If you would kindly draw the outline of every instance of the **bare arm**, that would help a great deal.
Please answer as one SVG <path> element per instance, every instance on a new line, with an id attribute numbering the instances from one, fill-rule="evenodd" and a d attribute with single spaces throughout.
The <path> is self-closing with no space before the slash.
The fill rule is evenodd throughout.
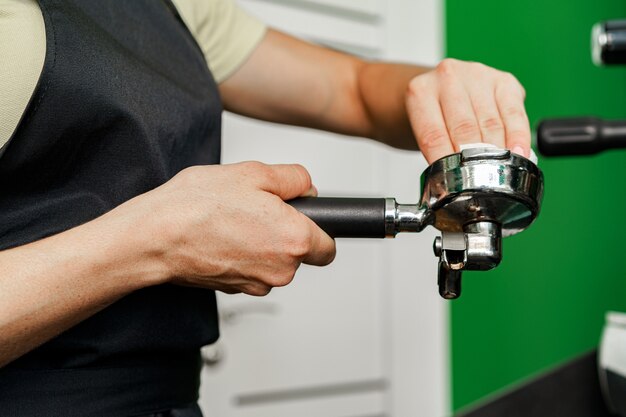
<path id="1" fill-rule="evenodd" d="M 265 295 L 274 287 L 289 284 L 301 262 L 322 266 L 333 260 L 335 242 L 307 218 L 282 201 L 315 193 L 306 169 L 296 165 L 264 165 L 256 162 L 232 165 L 193 167 L 183 171 L 161 187 L 132 199 L 97 219 L 57 235 L 29 244 L 0 252 L 0 367 L 104 308 L 130 292 L 147 286 L 165 283 L 198 286 L 231 293 L 242 292 L 253 295 Z"/>
<path id="2" fill-rule="evenodd" d="M 153 255 L 148 252 L 144 235 L 135 230 L 133 219 L 107 215 L 74 229 L 31 244 L 0 252 L 0 366 L 39 345 L 99 311 L 123 296 L 143 286 L 154 284 L 164 279 L 163 271 L 159 271 Z"/>
<path id="3" fill-rule="evenodd" d="M 422 150 L 428 161 L 432 161 L 455 151 L 463 143 L 483 141 L 511 148 L 521 147 L 520 153 L 528 156 L 530 145 L 530 132 L 523 104 L 524 90 L 512 75 L 475 63 L 445 60 L 435 69 L 403 64 L 369 62 L 344 54 L 307 43 L 276 31 L 270 30 L 245 64 L 219 86 L 226 109 L 234 112 L 269 121 L 305 126 L 351 135 L 369 137 L 398 148 Z"/>

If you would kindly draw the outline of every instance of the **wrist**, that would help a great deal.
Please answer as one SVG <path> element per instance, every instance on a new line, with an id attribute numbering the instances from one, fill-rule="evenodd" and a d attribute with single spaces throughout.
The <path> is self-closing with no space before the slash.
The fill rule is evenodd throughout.
<path id="1" fill-rule="evenodd" d="M 92 264 L 99 271 L 103 270 L 124 289 L 129 292 L 146 287 L 165 283 L 170 280 L 171 274 L 164 259 L 165 249 L 165 243 L 155 227 L 151 227 L 154 222 L 147 216 L 143 216 L 131 210 L 126 210 L 124 204 L 90 223 L 91 228 L 80 231 L 89 234 L 92 240 L 97 238 L 99 255 Z"/>

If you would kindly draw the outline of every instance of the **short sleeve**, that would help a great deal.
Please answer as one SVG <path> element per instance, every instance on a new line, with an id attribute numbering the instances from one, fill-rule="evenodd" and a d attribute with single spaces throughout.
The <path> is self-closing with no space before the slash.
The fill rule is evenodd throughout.
<path id="1" fill-rule="evenodd" d="M 222 82 L 235 72 L 246 60 L 262 39 L 266 31 L 266 25 L 240 8 L 233 0 L 173 0 L 183 20 L 201 48 L 208 66 L 217 82 Z"/>
<path id="2" fill-rule="evenodd" d="M 46 47 L 45 24 L 40 10 L 36 0 L 0 0 L 0 156 L 4 145 L 9 141 L 21 118 L 35 89 L 44 65 Z"/>

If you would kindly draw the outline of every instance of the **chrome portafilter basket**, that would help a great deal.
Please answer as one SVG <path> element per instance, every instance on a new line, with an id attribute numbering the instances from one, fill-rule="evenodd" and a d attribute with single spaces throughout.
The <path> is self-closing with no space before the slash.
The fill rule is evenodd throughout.
<path id="1" fill-rule="evenodd" d="M 438 282 L 440 295 L 447 299 L 459 298 L 461 290 L 461 275 L 463 270 L 489 270 L 495 268 L 502 259 L 502 239 L 527 229 L 539 213 L 543 191 L 543 174 L 533 162 L 508 150 L 486 147 L 469 148 L 437 160 L 421 174 L 421 201 L 416 204 L 398 204 L 394 198 L 339 198 L 307 197 L 288 201 L 291 205 L 310 218 L 333 238 L 379 238 L 392 237 L 401 232 L 420 232 L 430 224 L 441 232 L 441 236 L 435 237 L 434 252 L 439 259 Z"/>

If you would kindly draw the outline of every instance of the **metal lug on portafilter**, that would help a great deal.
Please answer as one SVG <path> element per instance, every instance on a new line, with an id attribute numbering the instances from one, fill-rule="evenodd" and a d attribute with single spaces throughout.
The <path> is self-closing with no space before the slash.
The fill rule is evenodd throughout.
<path id="1" fill-rule="evenodd" d="M 440 257 L 438 273 L 439 294 L 446 299 L 454 299 L 460 297 L 461 285 L 461 271 L 468 261 L 467 254 L 467 242 L 465 233 L 453 232 L 442 232 L 442 236 L 435 239 L 434 244 L 434 251 L 436 256 Z"/>
<path id="2" fill-rule="evenodd" d="M 440 295 L 446 299 L 454 299 L 459 297 L 461 293 L 461 282 L 462 270 L 487 270 L 495 268 L 499 263 L 502 257 L 501 246 L 501 226 L 495 222 L 483 221 L 468 224 L 464 228 L 464 232 L 442 232 L 442 236 L 435 239 L 433 248 L 436 256 L 440 257 L 438 272 L 438 283 Z"/>
<path id="3" fill-rule="evenodd" d="M 439 294 L 445 299 L 449 300 L 458 298 L 461 293 L 461 280 L 462 274 L 461 270 L 452 270 L 447 268 L 445 262 L 440 261 L 439 263 L 438 278 Z"/>

